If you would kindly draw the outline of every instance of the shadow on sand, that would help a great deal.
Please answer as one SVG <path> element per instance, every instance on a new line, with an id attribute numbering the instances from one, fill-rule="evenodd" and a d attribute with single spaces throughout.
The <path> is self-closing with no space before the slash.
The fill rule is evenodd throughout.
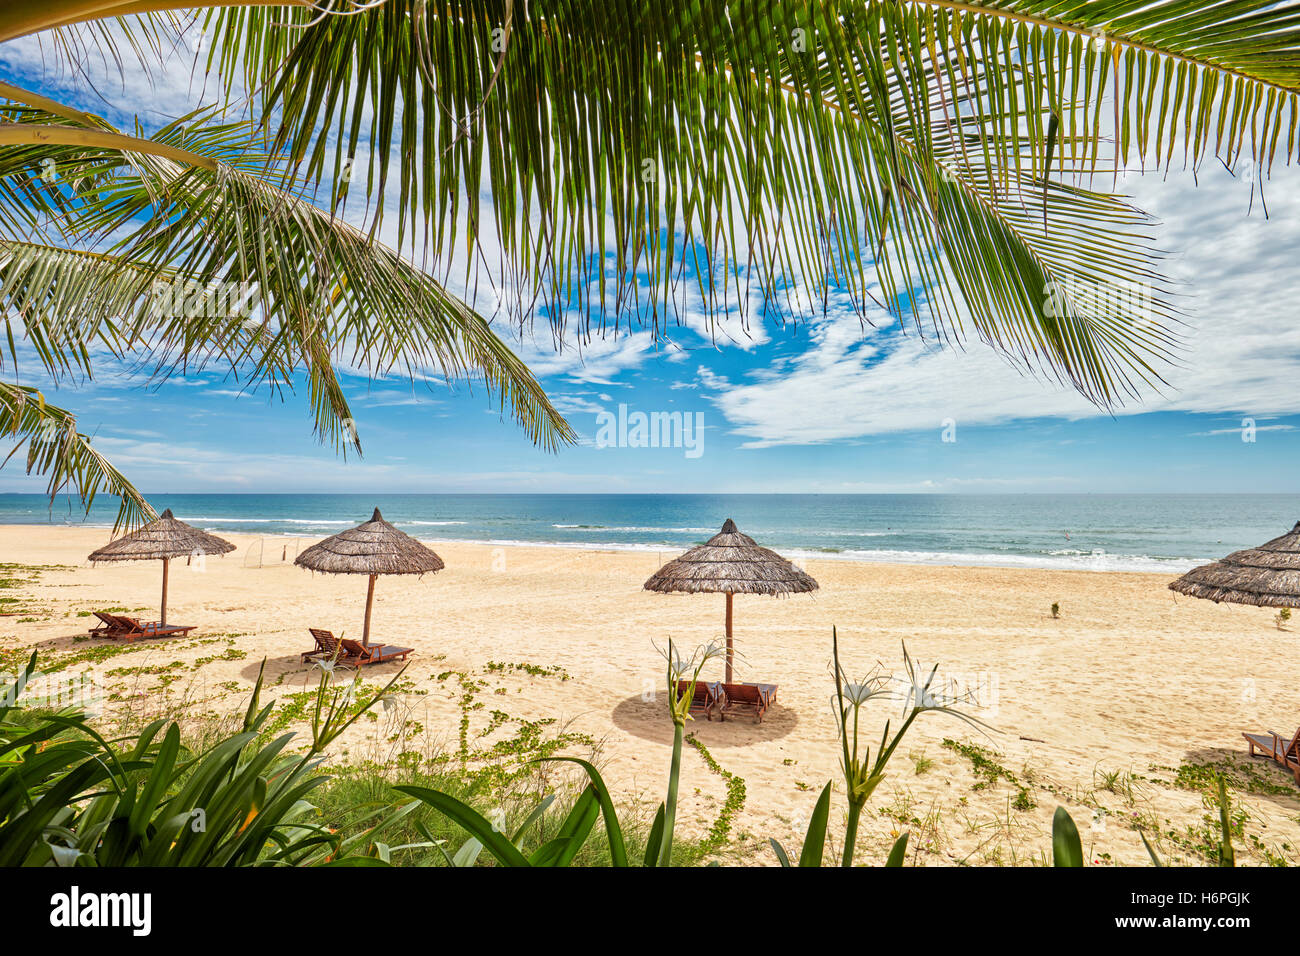
<path id="1" fill-rule="evenodd" d="M 319 671 L 309 662 L 304 663 L 297 653 L 289 656 L 267 657 L 264 686 L 273 687 L 277 685 L 292 686 L 294 691 L 316 687 L 319 681 Z M 382 664 L 368 665 L 361 669 L 363 677 L 368 686 L 378 680 L 385 682 L 400 670 L 404 662 L 390 661 Z M 241 676 L 251 684 L 256 681 L 263 661 L 259 658 L 248 663 L 240 672 Z M 333 683 L 350 682 L 358 671 L 350 666 L 337 666 Z"/>
<path id="2" fill-rule="evenodd" d="M 35 650 L 42 655 L 49 651 L 69 652 L 86 648 L 98 644 L 109 643 L 115 640 L 98 635 L 90 636 L 84 628 L 82 631 L 45 639 L 26 646 L 25 653 Z"/>
<path id="3" fill-rule="evenodd" d="M 1239 768 L 1242 775 L 1248 779 L 1253 777 L 1266 784 L 1286 788 L 1287 792 L 1274 794 L 1249 791 L 1250 797 L 1268 799 L 1292 811 L 1300 809 L 1300 788 L 1296 784 L 1294 774 L 1266 756 L 1251 757 L 1246 751 L 1216 747 L 1209 747 L 1185 751 L 1183 762 L 1222 768 Z"/>
<path id="4" fill-rule="evenodd" d="M 25 647 L 24 652 L 25 656 L 34 650 L 38 653 L 38 664 L 50 653 L 74 653 L 98 646 L 118 645 L 125 651 L 145 651 L 153 649 L 164 649 L 173 644 L 184 644 L 186 639 L 173 635 L 166 636 L 140 637 L 130 642 L 100 634 L 88 634 L 87 629 L 40 640 Z"/>
<path id="5" fill-rule="evenodd" d="M 740 747 L 759 742 L 781 739 L 791 733 L 798 724 L 798 714 L 776 702 L 765 715 L 762 723 L 756 723 L 751 713 L 737 713 L 720 722 L 716 717 L 711 722 L 699 714 L 687 726 L 687 732 L 696 734 L 700 741 L 710 747 Z M 673 737 L 673 726 L 668 714 L 666 701 L 661 697 L 649 702 L 638 695 L 622 700 L 614 709 L 611 716 L 616 726 L 634 736 L 657 743 L 671 745 Z"/>

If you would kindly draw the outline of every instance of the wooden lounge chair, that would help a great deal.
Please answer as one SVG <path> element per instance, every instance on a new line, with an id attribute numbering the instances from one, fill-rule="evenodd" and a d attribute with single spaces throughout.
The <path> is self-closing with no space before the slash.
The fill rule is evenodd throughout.
<path id="1" fill-rule="evenodd" d="M 342 663 L 348 663 L 347 654 L 339 643 L 338 639 L 328 630 L 313 628 L 308 628 L 316 643 L 315 649 L 301 653 L 301 661 L 305 662 L 317 660 L 337 660 Z"/>
<path id="2" fill-rule="evenodd" d="M 722 720 L 734 708 L 742 709 L 753 708 L 757 722 L 761 723 L 764 715 L 776 698 L 777 685 L 752 683 L 729 684 L 725 683 L 720 686 L 726 702 L 720 712 Z"/>
<path id="3" fill-rule="evenodd" d="M 696 681 L 690 710 L 692 714 L 702 711 L 708 720 L 712 721 L 712 713 L 715 709 L 720 712 L 725 703 L 725 697 L 722 691 L 722 685 L 717 682 Z M 690 688 L 690 681 L 680 679 L 677 683 L 677 690 L 678 696 L 687 693 Z"/>
<path id="4" fill-rule="evenodd" d="M 94 616 L 100 620 L 100 625 L 93 627 L 89 630 L 89 634 L 96 636 L 106 636 L 123 629 L 123 624 L 112 614 L 108 612 L 98 611 L 93 611 Z"/>
<path id="5" fill-rule="evenodd" d="M 164 625 L 157 621 L 143 622 L 135 618 L 123 615 L 116 615 L 105 612 L 94 612 L 103 623 L 102 627 L 90 630 L 92 634 L 132 642 L 138 638 L 161 637 L 186 634 L 195 629 L 195 626 L 186 626 Z"/>
<path id="6" fill-rule="evenodd" d="M 158 621 L 148 622 L 142 622 L 135 618 L 116 614 L 117 619 L 125 624 L 125 628 L 122 633 L 109 636 L 118 636 L 129 642 L 141 637 L 157 637 L 177 635 L 182 636 L 195 629 L 196 626 L 165 625 Z"/>
<path id="7" fill-rule="evenodd" d="M 1271 730 L 1267 735 L 1261 734 L 1243 733 L 1243 738 L 1248 741 L 1251 757 L 1260 755 L 1269 757 L 1293 773 L 1298 785 L 1300 785 L 1300 730 L 1297 730 L 1296 735 L 1289 740 L 1276 732 Z"/>
<path id="8" fill-rule="evenodd" d="M 367 647 L 356 641 L 343 638 L 340 642 L 346 652 L 348 661 L 362 665 L 377 664 L 395 660 L 405 660 L 413 649 L 379 644 L 372 644 Z"/>

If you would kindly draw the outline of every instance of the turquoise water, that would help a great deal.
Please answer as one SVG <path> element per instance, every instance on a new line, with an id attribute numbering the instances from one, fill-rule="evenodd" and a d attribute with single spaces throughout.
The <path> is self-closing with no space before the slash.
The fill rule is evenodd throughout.
<path id="1" fill-rule="evenodd" d="M 375 505 L 398 527 L 426 541 L 457 540 L 502 544 L 531 543 L 616 549 L 680 550 L 706 540 L 728 516 L 760 543 L 794 556 L 916 563 L 1131 570 L 1178 571 L 1282 534 L 1300 518 L 1300 495 L 360 495 L 154 495 L 150 500 L 158 510 L 170 507 L 178 517 L 207 530 L 301 539 L 304 544 L 368 519 Z M 117 509 L 114 499 L 99 500 L 88 517 L 63 497 L 52 507 L 42 495 L 0 495 L 0 523 L 111 525 Z"/>

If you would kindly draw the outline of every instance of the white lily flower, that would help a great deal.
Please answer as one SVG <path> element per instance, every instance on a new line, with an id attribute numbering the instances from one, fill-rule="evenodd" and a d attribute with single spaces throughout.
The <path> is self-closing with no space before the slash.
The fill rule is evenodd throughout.
<path id="1" fill-rule="evenodd" d="M 859 705 L 864 704 L 874 696 L 877 692 L 873 683 L 848 683 L 841 686 L 843 697 L 852 704 Z"/>

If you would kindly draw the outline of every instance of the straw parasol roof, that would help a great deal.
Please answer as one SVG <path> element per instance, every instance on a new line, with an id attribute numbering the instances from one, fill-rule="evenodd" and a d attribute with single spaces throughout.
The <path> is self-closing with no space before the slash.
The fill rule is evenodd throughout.
<path id="1" fill-rule="evenodd" d="M 1291 531 L 1255 548 L 1235 552 L 1218 561 L 1193 569 L 1169 585 L 1170 590 L 1214 601 L 1259 606 L 1300 608 L 1300 521 Z"/>
<path id="2" fill-rule="evenodd" d="M 311 570 L 339 574 L 421 574 L 440 571 L 446 566 L 438 555 L 414 538 L 396 528 L 382 518 L 380 511 L 377 507 L 369 521 L 324 540 L 303 551 L 295 560 L 295 564 Z"/>
<path id="3" fill-rule="evenodd" d="M 446 566 L 438 555 L 415 539 L 386 522 L 377 507 L 369 521 L 317 543 L 304 551 L 295 559 L 295 564 L 311 570 L 337 574 L 367 574 L 369 578 L 363 632 L 363 644 L 368 647 L 376 579 L 379 574 L 422 574 L 440 571 Z"/>
<path id="4" fill-rule="evenodd" d="M 215 555 L 227 553 L 235 549 L 235 545 L 216 536 L 200 530 L 175 518 L 171 510 L 167 508 L 159 518 L 95 551 L 88 557 L 91 562 L 133 560 L 164 560 L 195 555 Z"/>
<path id="5" fill-rule="evenodd" d="M 731 518 L 725 521 L 720 532 L 704 544 L 691 549 L 659 569 L 644 585 L 644 589 L 658 592 L 721 593 L 726 594 L 725 615 L 726 659 L 725 680 L 730 685 L 733 672 L 733 598 L 736 593 L 779 596 L 816 590 L 819 586 L 813 578 L 776 553 L 757 544 L 753 539 L 739 531 Z"/>
<path id="6" fill-rule="evenodd" d="M 645 583 L 644 589 L 658 592 L 733 593 L 776 595 L 809 592 L 818 589 L 816 580 L 773 551 L 758 545 L 753 539 L 739 531 L 732 519 L 727 519 L 720 532 L 704 544 L 691 549 L 665 565 Z"/>
<path id="7" fill-rule="evenodd" d="M 112 542 L 89 555 L 90 562 L 140 560 L 162 560 L 163 568 L 160 610 L 160 623 L 166 625 L 169 571 L 170 559 L 198 555 L 220 555 L 235 550 L 235 545 L 221 538 L 198 529 L 175 518 L 171 510 L 167 508 L 161 516 L 139 529 Z"/>

